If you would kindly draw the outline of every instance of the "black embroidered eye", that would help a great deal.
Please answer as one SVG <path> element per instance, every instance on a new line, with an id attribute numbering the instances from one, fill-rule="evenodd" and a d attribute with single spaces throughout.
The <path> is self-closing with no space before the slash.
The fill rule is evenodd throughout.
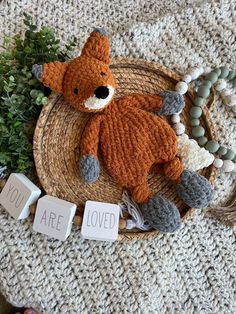
<path id="1" fill-rule="evenodd" d="M 78 92 L 78 88 L 74 88 L 73 92 L 74 90 L 74 94 L 76 94 L 77 96 Z"/>
<path id="2" fill-rule="evenodd" d="M 107 74 L 103 72 L 99 73 L 103 76 L 105 76 Z"/>

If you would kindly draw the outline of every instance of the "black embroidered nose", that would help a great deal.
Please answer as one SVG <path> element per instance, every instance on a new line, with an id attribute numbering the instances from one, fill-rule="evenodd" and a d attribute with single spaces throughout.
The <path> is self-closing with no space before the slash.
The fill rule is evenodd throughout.
<path id="1" fill-rule="evenodd" d="M 95 96 L 100 99 L 104 99 L 107 98 L 108 94 L 109 96 L 109 89 L 105 86 L 98 86 L 100 87 L 96 88 L 95 92 Z"/>

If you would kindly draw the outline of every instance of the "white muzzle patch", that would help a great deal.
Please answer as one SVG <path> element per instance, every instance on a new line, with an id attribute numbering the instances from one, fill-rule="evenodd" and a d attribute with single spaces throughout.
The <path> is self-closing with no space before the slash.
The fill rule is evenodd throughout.
<path id="1" fill-rule="evenodd" d="M 89 109 L 91 110 L 96 109 L 101 109 L 107 105 L 111 100 L 114 94 L 114 88 L 112 86 L 108 85 L 107 87 L 109 91 L 109 94 L 105 99 L 97 98 L 95 95 L 90 97 L 84 102 L 84 106 Z"/>

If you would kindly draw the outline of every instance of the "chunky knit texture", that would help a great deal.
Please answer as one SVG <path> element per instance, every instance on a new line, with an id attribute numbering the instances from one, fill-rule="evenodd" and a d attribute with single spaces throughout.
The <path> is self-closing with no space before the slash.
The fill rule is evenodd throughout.
<path id="1" fill-rule="evenodd" d="M 81 151 L 82 159 L 84 155 L 93 155 L 97 158 L 98 143 L 100 142 L 101 151 L 104 163 L 112 177 L 122 186 L 131 190 L 134 200 L 139 203 L 147 201 L 151 194 L 147 185 L 147 177 L 151 167 L 155 164 L 162 164 L 165 169 L 165 173 L 171 178 L 176 174 L 176 164 L 178 171 L 178 178 L 183 168 L 178 158 L 176 158 L 176 137 L 172 129 L 166 122 L 156 115 L 147 112 L 140 109 L 148 109 L 159 110 L 163 104 L 162 97 L 153 95 L 132 95 L 112 102 L 105 110 L 102 114 L 96 115 L 91 118 L 89 123 L 86 127 L 82 138 Z"/>
<path id="2" fill-rule="evenodd" d="M 174 204 L 160 195 L 155 195 L 146 203 L 140 206 L 145 218 L 152 227 L 161 231 L 162 232 L 173 232 L 177 230 L 180 226 L 180 215 L 178 210 Z"/>
<path id="3" fill-rule="evenodd" d="M 32 71 L 32 72 L 37 79 L 40 80 L 42 75 L 43 70 L 43 66 L 41 65 L 35 64 L 34 66 L 33 64 Z"/>
<path id="4" fill-rule="evenodd" d="M 86 182 L 91 183 L 95 182 L 98 179 L 100 171 L 100 166 L 98 160 L 94 156 L 88 155 L 84 155 L 80 160 L 80 173 L 82 177 Z"/>
<path id="5" fill-rule="evenodd" d="M 165 91 L 160 93 L 160 95 L 164 98 L 164 102 L 163 106 L 159 112 L 160 115 L 171 115 L 182 110 L 184 106 L 184 101 L 183 96 L 178 93 L 179 92 L 173 92 Z"/>
<path id="6" fill-rule="evenodd" d="M 191 207 L 196 208 L 205 208 L 209 203 L 212 199 L 213 195 L 213 192 L 211 187 L 209 184 L 208 180 L 204 177 L 196 173 L 189 170 L 184 170 L 181 175 L 180 178 L 181 180 L 179 184 L 177 184 L 176 188 L 178 196 L 187 204 Z"/>
<path id="7" fill-rule="evenodd" d="M 203 219 L 202 211 L 197 211 L 193 218 L 185 222 L 175 234 L 161 234 L 152 240 L 135 241 L 113 244 L 82 240 L 77 227 L 73 226 L 71 235 L 64 244 L 36 233 L 32 230 L 32 219 L 22 222 L 17 222 L 11 218 L 1 208 L 0 213 L 0 288 L 9 301 L 34 307 L 46 314 L 85 313 L 107 314 L 112 313 L 157 314 L 184 313 L 201 314 L 235 313 L 236 288 L 235 283 L 236 264 L 235 245 L 235 229 L 230 229 L 213 220 Z M 56 27 L 64 44 L 72 34 L 79 37 L 78 55 L 93 25 L 106 27 L 112 35 L 112 56 L 130 56 L 157 61 L 184 74 L 188 67 L 197 65 L 212 66 L 228 65 L 231 69 L 236 62 L 235 9 L 235 0 L 218 1 L 178 0 L 153 1 L 119 0 L 88 1 L 36 0 L 12 1 L 1 0 L 0 5 L 0 31 L 14 33 L 22 29 L 22 12 L 26 11 L 32 14 L 38 25 L 47 24 Z M 232 113 L 224 107 L 217 96 L 210 115 L 217 131 L 214 137 L 230 147 L 236 147 L 235 130 L 235 119 Z M 214 184 L 214 204 L 224 203 L 230 198 L 235 187 L 232 175 L 219 171 Z"/>
<path id="8" fill-rule="evenodd" d="M 179 93 L 171 91 L 163 91 L 161 95 L 133 94 L 112 100 L 115 84 L 111 71 L 106 68 L 110 61 L 110 49 L 108 39 L 104 32 L 96 29 L 88 38 L 82 50 L 81 56 L 68 63 L 53 62 L 43 65 L 43 71 L 40 76 L 40 80 L 54 91 L 62 93 L 72 106 L 82 111 L 90 111 L 94 113 L 88 122 L 82 135 L 81 144 L 80 172 L 85 181 L 92 183 L 98 179 L 99 172 L 98 153 L 98 146 L 100 145 L 104 163 L 110 174 L 121 186 L 131 191 L 133 199 L 138 203 L 146 203 L 152 194 L 148 186 L 148 175 L 151 168 L 162 169 L 164 174 L 173 181 L 179 182 L 184 168 L 177 156 L 177 140 L 174 131 L 164 120 L 148 111 L 155 111 L 163 115 L 175 114 L 184 108 L 184 99 Z M 188 200 L 189 191 L 192 199 L 191 204 L 196 204 L 202 209 L 200 199 L 202 193 L 204 207 L 208 205 L 210 198 L 206 196 L 207 185 L 206 179 L 202 191 L 196 176 L 188 176 L 188 182 L 179 189 L 179 195 L 183 194 L 183 200 Z M 171 213 L 175 222 L 174 212 L 169 210 L 167 215 L 164 209 L 165 221 L 165 227 L 158 230 L 166 230 L 169 223 L 169 230 L 176 230 L 175 224 L 172 220 Z M 160 221 L 160 203 L 157 199 L 159 210 L 154 218 L 153 204 L 150 205 L 152 214 L 148 217 Z M 198 192 L 197 198 L 194 199 L 188 185 L 193 189 L 197 188 Z M 32 70 L 38 78 L 38 66 L 34 65 Z M 104 101 L 104 106 L 96 107 Z M 112 91 L 108 88 L 113 88 L 113 94 L 109 96 Z M 161 224 L 153 223 L 152 226 L 157 226 Z"/>

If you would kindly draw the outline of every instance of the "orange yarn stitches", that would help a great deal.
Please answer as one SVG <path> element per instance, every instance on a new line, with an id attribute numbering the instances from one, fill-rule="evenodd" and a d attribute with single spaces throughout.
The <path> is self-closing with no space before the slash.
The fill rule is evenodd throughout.
<path id="1" fill-rule="evenodd" d="M 98 158 L 98 146 L 100 146 L 104 162 L 111 176 L 121 185 L 130 191 L 134 200 L 138 203 L 155 202 L 148 205 L 149 213 L 148 219 L 154 222 L 153 227 L 163 230 L 163 217 L 168 220 L 164 220 L 165 231 L 174 231 L 179 225 L 179 214 L 174 204 L 161 197 L 150 199 L 151 193 L 148 187 L 147 178 L 150 170 L 162 171 L 165 175 L 178 184 L 183 180 L 185 186 L 178 189 L 186 202 L 193 201 L 194 186 L 189 189 L 191 181 L 195 180 L 195 185 L 199 187 L 201 182 L 197 174 L 185 173 L 183 166 L 177 156 L 177 141 L 175 133 L 168 123 L 152 112 L 167 115 L 178 112 L 184 107 L 184 101 L 181 95 L 175 92 L 164 92 L 159 95 L 139 94 L 134 94 L 118 99 L 114 99 L 115 82 L 109 66 L 110 58 L 108 38 L 103 30 L 94 30 L 88 39 L 80 56 L 69 63 L 52 62 L 42 66 L 36 65 L 33 69 L 34 74 L 47 86 L 56 91 L 63 94 L 66 100 L 78 110 L 94 113 L 86 126 L 81 139 L 81 153 L 80 168 L 82 177 L 89 183 L 98 180 L 100 168 Z M 200 200 L 202 192 L 206 204 L 210 194 L 208 186 L 204 182 L 206 190 L 200 190 L 194 203 L 202 207 Z M 165 215 L 159 211 L 164 208 Z"/>

